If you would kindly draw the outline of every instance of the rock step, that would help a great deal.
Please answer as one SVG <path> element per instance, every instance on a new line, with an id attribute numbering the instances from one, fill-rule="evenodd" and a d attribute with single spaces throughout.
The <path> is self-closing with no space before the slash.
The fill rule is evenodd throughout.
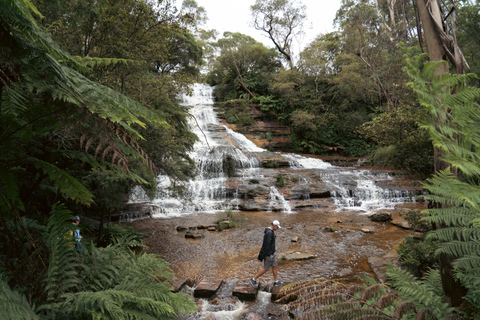
<path id="1" fill-rule="evenodd" d="M 237 279 L 233 280 L 211 279 L 203 278 L 193 290 L 193 296 L 196 298 L 211 299 L 226 298 L 230 296 L 236 297 L 242 301 L 256 301 L 258 291 L 260 290 L 272 293 L 271 300 L 274 301 L 279 297 L 279 290 L 284 286 L 274 286 L 271 284 L 264 284 L 260 282 L 259 289 L 254 288 L 251 284 L 249 280 L 239 280 Z M 183 285 L 177 285 L 176 291 Z M 184 280 L 184 284 L 186 284 L 187 280 Z"/>

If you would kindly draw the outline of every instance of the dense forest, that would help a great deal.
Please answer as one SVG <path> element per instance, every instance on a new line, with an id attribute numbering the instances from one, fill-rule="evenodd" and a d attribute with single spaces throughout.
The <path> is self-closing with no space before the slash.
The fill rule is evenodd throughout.
<path id="1" fill-rule="evenodd" d="M 410 217 L 427 236 L 420 241 L 405 240 L 401 247 L 404 270 L 392 267 L 388 289 L 355 288 L 351 293 L 329 288 L 332 299 L 306 296 L 305 305 L 316 306 L 311 313 L 341 319 L 357 318 L 410 319 L 421 316 L 425 319 L 479 319 L 480 309 L 480 145 L 479 78 L 480 3 L 468 1 L 342 1 L 335 19 L 336 31 L 320 35 L 296 55 L 293 41 L 302 34 L 308 13 L 299 0 L 257 0 L 251 8 L 253 26 L 271 40 L 272 48 L 234 30 L 220 36 L 216 31 L 203 29 L 209 14 L 194 0 L 184 0 L 180 9 L 170 0 L 0 0 L 0 318 L 10 319 L 174 319 L 197 308 L 190 295 L 173 292 L 169 281 L 173 276 L 167 263 L 154 254 L 146 254 L 140 236 L 134 230 L 105 222 L 124 205 L 125 196 L 134 185 L 141 185 L 153 196 L 156 176 L 161 172 L 179 183 L 195 176 L 195 166 L 189 155 L 197 138 L 188 128 L 189 108 L 179 104 L 179 96 L 189 92 L 191 83 L 204 82 L 214 86 L 217 104 L 227 122 L 249 125 L 249 108 L 257 108 L 269 118 L 291 128 L 289 151 L 314 154 L 337 152 L 354 157 L 369 156 L 370 163 L 408 171 L 424 181 L 431 207 Z M 76 215 L 81 215 L 85 249 L 79 254 L 72 248 L 75 240 L 69 235 Z M 306 285 L 307 291 L 294 292 L 299 298 L 313 288 Z"/>

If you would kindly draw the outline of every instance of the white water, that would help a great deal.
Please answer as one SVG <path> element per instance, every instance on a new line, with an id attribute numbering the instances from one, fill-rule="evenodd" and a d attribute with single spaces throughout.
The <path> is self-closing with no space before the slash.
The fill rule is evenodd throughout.
<path id="1" fill-rule="evenodd" d="M 269 204 L 268 211 L 271 212 L 274 208 L 278 208 L 278 207 L 283 209 L 282 211 L 284 212 L 291 213 L 292 211 L 290 204 L 278 190 L 274 185 L 270 186 Z"/>
<path id="2" fill-rule="evenodd" d="M 190 155 L 196 164 L 197 172 L 196 178 L 184 183 L 173 183 L 168 176 L 161 175 L 157 177 L 157 196 L 150 202 L 142 188 L 134 188 L 131 193 L 131 202 L 142 202 L 151 204 L 153 217 L 169 217 L 190 214 L 197 211 L 208 212 L 237 208 L 239 195 L 234 185 L 227 188 L 227 174 L 224 169 L 227 156 L 235 162 L 236 174 L 239 178 L 264 178 L 260 171 L 261 163 L 255 153 L 267 151 L 257 146 L 243 135 L 234 131 L 227 127 L 219 125 L 218 119 L 213 109 L 213 87 L 196 83 L 193 87 L 193 96 L 182 96 L 182 104 L 192 106 L 190 112 L 194 115 L 189 124 L 192 131 L 200 138 L 194 145 L 193 151 Z M 353 168 L 337 167 L 319 159 L 307 157 L 295 154 L 280 154 L 288 160 L 292 169 L 297 170 L 313 170 L 321 179 L 331 192 L 332 198 L 337 206 L 337 210 L 355 210 L 361 212 L 369 212 L 381 209 L 389 209 L 406 200 L 405 195 L 400 192 L 382 189 L 376 185 L 377 181 L 393 179 L 387 175 L 374 175 L 370 171 Z M 291 204 L 284 197 L 275 186 L 270 185 L 267 211 L 280 210 L 284 212 L 292 212 Z M 184 189 L 183 195 L 179 196 L 174 187 L 181 185 Z M 304 198 L 308 201 L 310 195 L 305 193 Z M 227 201 L 227 192 L 231 193 Z"/>
<path id="3" fill-rule="evenodd" d="M 196 162 L 196 178 L 184 183 L 176 182 L 176 186 L 184 187 L 183 195 L 179 195 L 174 188 L 174 184 L 168 176 L 161 175 L 157 177 L 157 193 L 155 199 L 149 200 L 141 187 L 134 188 L 131 193 L 131 202 L 142 202 L 151 204 L 153 217 L 170 217 L 183 215 L 198 211 L 207 212 L 230 209 L 236 204 L 234 200 L 231 204 L 226 201 L 228 191 L 226 184 L 228 177 L 224 169 L 228 157 L 235 162 L 236 172 L 242 178 L 253 177 L 261 177 L 259 170 L 262 164 L 252 151 L 263 151 L 242 135 L 236 133 L 224 126 L 220 126 L 216 115 L 213 109 L 213 87 L 196 83 L 193 87 L 193 96 L 182 96 L 182 104 L 192 107 L 190 112 L 194 117 L 189 122 L 190 127 L 199 139 L 194 145 L 193 152 L 189 155 Z M 239 148 L 228 143 L 221 131 L 225 131 L 233 139 L 238 142 Z"/>
<path id="4" fill-rule="evenodd" d="M 205 319 L 232 320 L 239 319 L 241 315 L 243 315 L 247 310 L 247 309 L 244 303 L 239 301 L 235 304 L 228 305 L 221 307 L 228 310 L 217 310 L 217 306 L 209 304 L 208 300 L 202 300 L 201 308 L 200 319 Z"/>

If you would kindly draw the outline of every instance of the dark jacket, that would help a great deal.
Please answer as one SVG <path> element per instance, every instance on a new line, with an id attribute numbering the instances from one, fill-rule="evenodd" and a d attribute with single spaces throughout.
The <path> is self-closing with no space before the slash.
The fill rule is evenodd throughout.
<path id="1" fill-rule="evenodd" d="M 258 256 L 258 260 L 263 261 L 266 256 L 274 255 L 275 251 L 275 236 L 274 232 L 271 228 L 267 227 L 264 231 L 264 235 L 262 247 Z"/>

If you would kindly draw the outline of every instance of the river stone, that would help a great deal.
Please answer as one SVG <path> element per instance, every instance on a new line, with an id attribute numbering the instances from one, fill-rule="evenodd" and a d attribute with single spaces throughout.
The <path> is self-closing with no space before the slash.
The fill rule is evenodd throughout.
<path id="1" fill-rule="evenodd" d="M 287 159 L 280 155 L 272 152 L 266 151 L 265 152 L 261 152 L 257 153 L 258 157 L 261 159 L 263 167 L 268 168 L 290 167 L 290 163 Z"/>
<path id="2" fill-rule="evenodd" d="M 198 239 L 202 238 L 202 234 L 198 233 L 193 233 L 188 231 L 188 232 L 185 233 L 185 238 Z"/>
<path id="3" fill-rule="evenodd" d="M 390 221 L 390 223 L 398 227 L 405 229 L 411 229 L 411 225 L 402 217 L 398 213 L 394 213 L 393 215 L 392 213 L 392 221 Z"/>
<path id="4" fill-rule="evenodd" d="M 176 292 L 180 292 L 180 291 L 185 284 L 187 283 L 187 279 L 183 278 L 175 278 L 169 281 L 168 281 L 172 286 L 174 291 Z"/>
<path id="5" fill-rule="evenodd" d="M 342 277 L 346 277 L 352 275 L 353 272 L 352 269 L 348 268 L 347 268 L 340 270 L 337 274 L 337 276 Z"/>
<path id="6" fill-rule="evenodd" d="M 387 222 L 392 220 L 392 217 L 390 213 L 384 212 L 378 212 L 380 213 L 376 213 L 370 216 L 371 221 L 378 222 Z"/>
<path id="7" fill-rule="evenodd" d="M 250 280 L 246 280 L 244 281 L 238 281 L 234 289 L 233 290 L 232 295 L 238 297 L 240 300 L 245 301 L 254 301 L 256 300 L 257 290 L 250 282 Z"/>
<path id="8" fill-rule="evenodd" d="M 399 254 L 394 250 L 389 251 L 386 255 L 379 257 L 369 257 L 368 259 L 368 263 L 375 274 L 377 279 L 382 283 L 385 283 L 386 279 L 386 271 L 388 267 L 387 263 L 389 262 L 395 264 L 393 265 L 398 265 Z"/>
<path id="9" fill-rule="evenodd" d="M 291 242 L 298 242 L 299 241 L 299 237 L 297 235 L 295 238 L 294 236 L 291 240 Z"/>
<path id="10" fill-rule="evenodd" d="M 222 221 L 218 223 L 218 229 L 220 230 L 229 229 L 230 227 L 231 221 L 227 220 L 223 221 Z"/>
<path id="11" fill-rule="evenodd" d="M 328 232 L 334 232 L 338 231 L 334 228 L 327 226 L 329 227 L 325 227 L 323 230 L 323 231 Z"/>
<path id="12" fill-rule="evenodd" d="M 257 202 L 253 201 L 244 201 L 238 205 L 239 210 L 244 211 L 261 211 L 260 208 L 261 204 Z"/>
<path id="13" fill-rule="evenodd" d="M 261 316 L 257 314 L 251 312 L 247 314 L 246 314 L 243 319 L 246 320 L 261 320 Z"/>
<path id="14" fill-rule="evenodd" d="M 292 253 L 280 253 L 276 256 L 278 257 L 282 260 L 292 261 L 296 261 L 307 260 L 316 258 L 316 255 L 306 252 L 303 253 L 299 252 L 294 252 Z"/>
<path id="15" fill-rule="evenodd" d="M 363 233 L 370 234 L 374 233 L 374 231 L 367 228 L 362 228 L 361 230 Z"/>
<path id="16" fill-rule="evenodd" d="M 306 200 L 310 199 L 310 189 L 306 186 L 297 186 L 292 189 L 291 192 L 286 199 L 291 200 Z"/>
<path id="17" fill-rule="evenodd" d="M 182 226 L 177 226 L 176 230 L 180 232 L 183 231 L 185 231 L 189 228 Z"/>
<path id="18" fill-rule="evenodd" d="M 197 298 L 209 298 L 215 295 L 223 280 L 217 279 L 202 279 L 196 287 L 194 291 L 194 297 Z"/>

